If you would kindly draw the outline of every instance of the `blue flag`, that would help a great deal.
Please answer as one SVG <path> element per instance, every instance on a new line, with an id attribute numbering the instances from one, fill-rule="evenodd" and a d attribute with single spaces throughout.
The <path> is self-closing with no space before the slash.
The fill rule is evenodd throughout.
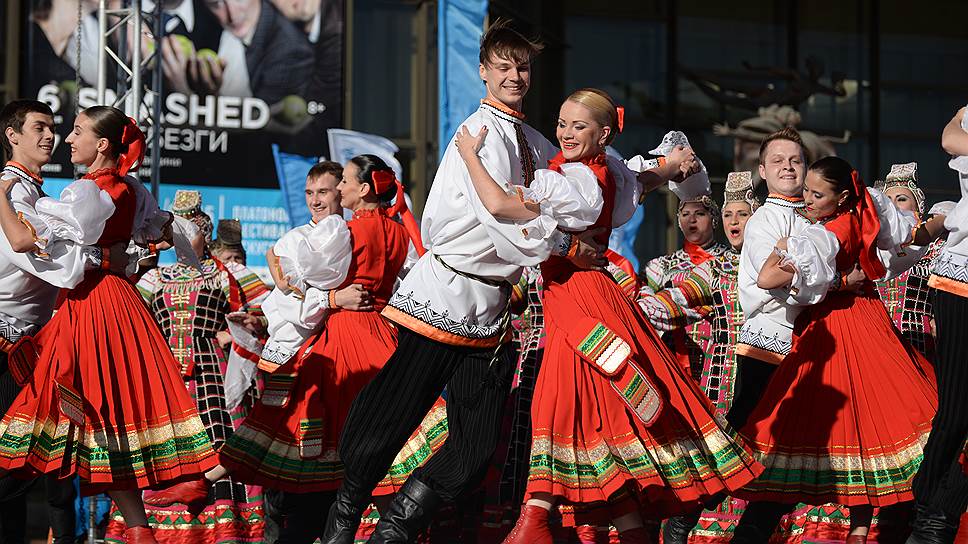
<path id="1" fill-rule="evenodd" d="M 305 187 L 306 177 L 311 167 L 319 162 L 318 158 L 292 154 L 279 151 L 279 146 L 273 143 L 272 148 L 278 178 L 283 197 L 283 202 L 289 218 L 289 227 L 306 224 L 310 221 L 311 215 L 305 203 Z"/>
<path id="2" fill-rule="evenodd" d="M 463 121 L 479 107 L 479 101 L 484 92 L 479 73 L 479 50 L 484 21 L 488 7 L 488 0 L 439 0 L 438 5 L 438 43 L 439 59 L 438 63 L 439 99 L 439 128 L 440 156 L 442 157 L 448 143 Z"/>

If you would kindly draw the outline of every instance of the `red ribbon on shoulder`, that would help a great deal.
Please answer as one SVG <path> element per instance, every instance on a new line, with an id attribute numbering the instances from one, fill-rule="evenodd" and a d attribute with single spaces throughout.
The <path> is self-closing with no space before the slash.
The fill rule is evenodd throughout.
<path id="1" fill-rule="evenodd" d="M 384 193 L 396 185 L 396 202 L 386 211 L 390 217 L 399 214 L 418 255 L 422 256 L 426 251 L 423 245 L 419 226 L 414 216 L 406 205 L 405 192 L 403 185 L 396 177 L 392 170 L 381 170 L 373 172 L 371 176 L 374 190 L 378 195 Z"/>
<path id="2" fill-rule="evenodd" d="M 138 127 L 137 123 L 134 119 L 129 117 L 128 122 L 123 128 L 122 139 L 122 143 L 128 146 L 127 151 L 119 154 L 118 163 L 118 169 L 120 176 L 124 176 L 133 168 L 141 164 L 145 154 L 146 146 L 146 137 L 143 131 Z"/>
<path id="3" fill-rule="evenodd" d="M 871 281 L 884 277 L 886 273 L 886 269 L 878 257 L 876 241 L 880 228 L 880 221 L 873 200 L 861 179 L 858 173 L 855 169 L 852 173 L 853 185 L 858 198 L 856 210 L 860 223 L 861 237 L 863 244 L 859 257 L 860 266 Z"/>
<path id="4" fill-rule="evenodd" d="M 213 255 L 210 256 L 214 262 L 218 270 L 227 274 L 229 285 L 229 306 L 230 312 L 235 312 L 240 310 L 243 306 L 242 295 L 242 289 L 240 284 L 224 263 Z"/>

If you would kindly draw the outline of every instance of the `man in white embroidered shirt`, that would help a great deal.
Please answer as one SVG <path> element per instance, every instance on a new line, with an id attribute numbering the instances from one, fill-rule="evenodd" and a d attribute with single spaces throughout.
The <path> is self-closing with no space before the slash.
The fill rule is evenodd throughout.
<path id="1" fill-rule="evenodd" d="M 487 212 L 472 185 L 466 168 L 452 142 L 448 143 L 423 212 L 422 237 L 428 250 L 404 279 L 382 314 L 399 325 L 399 346 L 382 370 L 357 398 L 348 415 L 340 444 L 340 456 L 345 468 L 343 484 L 330 511 L 323 543 L 352 543 L 362 510 L 370 501 L 371 491 L 387 470 L 396 454 L 444 388 L 447 392 L 449 435 L 441 449 L 409 478 L 377 525 L 371 542 L 409 542 L 427 524 L 441 502 L 448 502 L 479 483 L 498 440 L 503 410 L 513 371 L 512 360 L 504 346 L 511 285 L 519 279 L 524 266 L 534 266 L 546 260 L 554 250 L 563 255 L 577 251 L 576 263 L 583 268 L 603 266 L 602 250 L 557 231 L 547 239 L 530 238 L 519 223 L 497 220 Z M 530 63 L 541 47 L 499 22 L 486 31 L 481 41 L 480 74 L 487 92 L 482 104 L 463 124 L 475 134 L 485 124 L 492 133 L 480 153 L 490 174 L 512 187 L 531 183 L 536 168 L 544 167 L 557 150 L 542 136 L 522 121 L 521 104 L 530 84 Z"/>

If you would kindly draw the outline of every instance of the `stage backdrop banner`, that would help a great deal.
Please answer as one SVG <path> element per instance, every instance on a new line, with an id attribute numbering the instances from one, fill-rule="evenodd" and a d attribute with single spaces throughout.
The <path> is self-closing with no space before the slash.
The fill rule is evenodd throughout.
<path id="1" fill-rule="evenodd" d="M 295 3 L 285 0 L 233 0 L 227 3 L 198 0 L 166 0 L 163 15 L 164 35 L 159 53 L 148 64 L 162 63 L 164 75 L 161 128 L 148 134 L 161 140 L 161 183 L 272 189 L 279 188 L 271 146 L 277 145 L 281 152 L 312 157 L 329 156 L 324 130 L 342 125 L 344 0 Z M 34 97 L 51 105 L 58 126 L 54 161 L 43 170 L 50 177 L 71 177 L 69 149 L 63 140 L 73 127 L 76 107 L 83 109 L 96 104 L 97 27 L 96 2 L 81 1 L 82 18 L 77 25 L 78 2 L 47 2 L 35 2 L 24 22 L 22 96 Z M 123 27 L 109 38 L 114 50 L 127 57 L 135 45 L 130 27 Z M 107 75 L 109 103 L 114 101 L 119 75 L 112 70 Z M 139 45 L 146 57 L 154 52 L 154 43 L 146 37 Z M 155 95 L 148 95 L 141 111 L 150 113 Z M 154 11 L 154 2 L 143 0 L 143 10 Z M 142 166 L 141 177 L 147 179 L 150 162 Z M 151 69 L 145 68 L 142 81 L 151 81 Z M 70 35 L 66 42 L 48 39 Z M 236 32 L 245 36 L 247 46 Z"/>
<path id="2" fill-rule="evenodd" d="M 463 121 L 479 107 L 479 101 L 484 92 L 479 73 L 479 47 L 488 6 L 487 0 L 438 0 L 438 86 L 440 127 L 439 128 L 440 156 L 442 157 L 447 145 Z"/>

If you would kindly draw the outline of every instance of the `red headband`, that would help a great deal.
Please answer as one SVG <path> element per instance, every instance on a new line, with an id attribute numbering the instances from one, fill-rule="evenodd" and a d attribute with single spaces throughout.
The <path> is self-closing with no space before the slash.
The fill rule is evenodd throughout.
<path id="1" fill-rule="evenodd" d="M 121 143 L 127 145 L 127 151 L 119 154 L 118 165 L 118 170 L 121 176 L 125 175 L 134 167 L 140 165 L 144 157 L 146 145 L 145 144 L 146 138 L 134 119 L 129 117 L 128 122 L 123 129 Z"/>

